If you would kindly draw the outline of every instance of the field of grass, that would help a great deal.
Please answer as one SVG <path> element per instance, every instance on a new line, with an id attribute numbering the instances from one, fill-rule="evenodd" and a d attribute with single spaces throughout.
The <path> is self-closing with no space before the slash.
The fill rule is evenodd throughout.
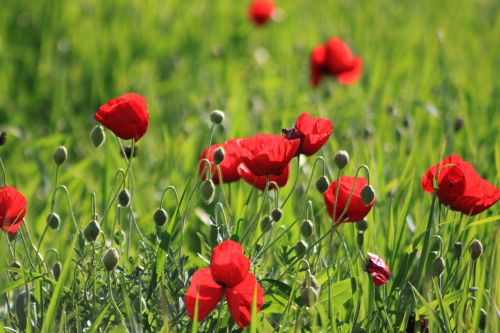
<path id="1" fill-rule="evenodd" d="M 423 192 L 419 182 L 426 169 L 455 152 L 474 165 L 480 175 L 496 186 L 500 186 L 500 2 L 493 0 L 370 0 L 274 1 L 284 11 L 280 20 L 257 29 L 247 18 L 248 1 L 129 0 L 123 1 L 5 0 L 0 11 L 0 131 L 7 131 L 7 143 L 0 148 L 7 184 L 20 190 L 28 199 L 28 212 L 16 242 L 9 243 L 7 233 L 0 233 L 0 333 L 25 327 L 27 331 L 60 332 L 149 331 L 238 331 L 224 304 L 194 327 L 182 304 L 193 268 L 207 267 L 214 241 L 210 237 L 209 216 L 224 225 L 220 205 L 230 225 L 239 226 L 236 234 L 251 260 L 260 247 L 271 245 L 252 268 L 265 293 L 265 305 L 244 331 L 278 332 L 405 332 L 410 316 L 427 318 L 431 331 L 480 331 L 482 308 L 487 314 L 485 332 L 500 332 L 500 204 L 472 218 L 432 204 L 432 195 Z M 313 168 L 315 157 L 292 161 L 289 184 L 278 192 L 280 201 L 292 192 L 279 222 L 262 238 L 258 226 L 262 194 L 241 181 L 216 190 L 216 204 L 205 205 L 199 198 L 198 157 L 210 138 L 209 112 L 216 109 L 225 111 L 224 125 L 214 127 L 212 143 L 263 133 L 279 133 L 304 112 L 334 121 L 334 133 L 317 156 L 324 156 L 328 179 L 335 180 L 338 170 L 333 162 L 336 151 L 347 150 L 351 162 L 341 173 L 353 176 L 359 165 L 366 164 L 376 196 L 361 246 L 355 224 L 344 223 L 304 257 L 321 287 L 317 303 L 308 309 L 300 300 L 305 273 L 294 252 L 305 207 L 309 204 L 317 240 L 330 229 L 331 221 L 314 184 L 322 168 Z M 129 208 L 119 208 L 114 201 L 123 179 L 118 169 L 127 170 L 127 161 L 121 156 L 118 142 L 108 130 L 105 144 L 96 150 L 88 137 L 97 122 L 92 118 L 100 105 L 130 90 L 147 98 L 150 118 L 148 133 L 137 143 L 138 153 L 127 176 L 126 186 L 133 195 Z M 312 48 L 334 35 L 344 39 L 365 63 L 360 82 L 346 87 L 329 78 L 314 90 L 309 82 L 309 55 Z M 388 284 L 377 289 L 362 265 L 367 251 L 385 259 L 393 274 Z M 167 186 L 174 186 L 180 205 L 169 190 L 162 202 L 171 219 L 165 228 L 157 229 L 152 217 Z M 94 245 L 84 242 L 81 233 L 96 212 L 100 216 L 103 234 Z M 104 251 L 111 245 L 120 250 L 119 269 L 108 275 L 100 262 Z M 68 160 L 57 169 L 51 155 L 59 144 L 68 147 Z M 484 245 L 484 254 L 473 263 L 467 248 L 474 238 Z M 439 255 L 447 261 L 442 277 L 432 278 L 431 262 Z M 45 228 L 53 204 L 62 221 L 58 231 Z M 56 260 L 62 263 L 63 270 L 57 282 L 49 273 Z M 454 255 L 454 242 L 463 242 L 464 248 L 460 261 Z M 27 308 L 19 297 L 29 289 L 32 300 Z M 14 254 L 22 268 L 10 269 Z M 430 246 L 428 258 L 420 256 L 426 244 Z M 32 324 L 22 324 L 22 315 Z M 457 119 L 464 124 L 456 131 Z M 421 260 L 428 263 L 419 271 Z"/>

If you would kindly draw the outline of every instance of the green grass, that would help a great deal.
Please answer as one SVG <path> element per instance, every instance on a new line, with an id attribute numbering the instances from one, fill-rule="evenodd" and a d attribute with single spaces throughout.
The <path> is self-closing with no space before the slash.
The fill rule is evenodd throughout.
<path id="1" fill-rule="evenodd" d="M 92 116 L 101 104 L 129 90 L 147 97 L 151 120 L 147 135 L 138 142 L 139 156 L 133 161 L 133 210 L 142 234 L 154 241 L 156 229 L 152 217 L 165 186 L 174 186 L 181 203 L 179 210 L 171 192 L 166 193 L 164 207 L 172 218 L 166 230 L 171 233 L 186 215 L 186 228 L 182 251 L 187 258 L 181 267 L 175 255 L 181 240 L 161 233 L 161 247 L 143 251 L 134 223 L 121 211 L 122 228 L 130 238 L 130 262 L 126 257 L 128 246 L 123 246 L 120 263 L 124 270 L 112 280 L 114 296 L 131 326 L 145 323 L 127 300 L 126 291 L 137 297 L 137 280 L 127 278 L 139 263 L 158 279 L 156 286 L 143 277 L 140 287 L 146 299 L 148 288 L 157 287 L 144 315 L 158 331 L 165 322 L 187 332 L 192 326 L 186 314 L 170 308 L 184 292 L 168 272 L 183 277 L 189 267 L 207 265 L 203 258 L 210 257 L 209 227 L 201 221 L 195 207 L 214 215 L 214 207 L 204 205 L 195 191 L 189 208 L 187 202 L 196 180 L 197 160 L 209 137 L 208 113 L 215 108 L 226 111 L 225 126 L 215 128 L 214 142 L 260 132 L 275 133 L 291 125 L 302 111 L 329 118 L 334 122 L 334 133 L 323 149 L 329 179 L 334 179 L 333 156 L 339 149 L 347 150 L 352 158 L 345 173 L 353 176 L 358 165 L 367 164 L 377 203 L 368 217 L 369 224 L 361 251 L 377 253 L 387 261 L 394 276 L 387 286 L 376 289 L 361 267 L 354 224 L 342 225 L 333 236 L 332 253 L 324 242 L 321 256 L 333 253 L 332 277 L 319 264 L 312 269 L 322 288 L 317 306 L 307 310 L 294 300 L 299 298 L 304 272 L 295 275 L 295 265 L 280 283 L 275 282 L 289 264 L 280 257 L 299 240 L 299 223 L 274 245 L 266 259 L 254 268 L 266 292 L 266 308 L 260 312 L 252 328 L 265 332 L 280 321 L 279 313 L 290 307 L 282 331 L 311 329 L 345 332 L 360 326 L 370 331 L 403 331 L 411 311 L 431 319 L 431 332 L 438 331 L 440 323 L 457 331 L 477 329 L 480 307 L 488 312 L 487 331 L 499 332 L 500 277 L 499 206 L 470 219 L 441 208 L 438 229 L 447 266 L 438 292 L 429 276 L 416 271 L 432 200 L 420 187 L 420 176 L 444 154 L 457 153 L 474 165 L 481 176 L 498 186 L 500 182 L 500 116 L 500 80 L 497 73 L 500 62 L 500 4 L 496 0 L 348 1 L 276 1 L 284 11 L 283 20 L 256 30 L 246 18 L 247 1 L 119 1 L 7 0 L 0 11 L 0 130 L 8 131 L 8 142 L 0 151 L 7 174 L 7 183 L 21 190 L 29 201 L 25 225 L 36 244 L 42 234 L 50 209 L 56 169 L 51 157 L 54 149 L 62 143 L 69 149 L 69 159 L 60 169 L 58 182 L 67 186 L 77 224 L 82 230 L 92 218 L 91 193 L 96 192 L 97 211 L 101 216 L 117 188 L 113 183 L 117 169 L 127 166 L 110 131 L 104 146 L 94 150 L 87 135 L 96 123 Z M 100 259 L 104 248 L 103 241 L 93 248 L 77 243 L 73 264 L 89 270 L 92 252 L 95 256 L 96 303 L 89 308 L 80 305 L 85 279 L 71 270 L 63 287 L 50 277 L 37 278 L 41 268 L 26 278 L 40 304 L 41 287 L 47 288 L 47 302 L 56 290 L 66 313 L 46 304 L 45 315 L 55 316 L 68 331 L 80 330 L 88 324 L 77 320 L 79 316 L 102 320 L 104 331 L 119 325 L 119 317 L 107 301 L 108 290 Z M 343 87 L 329 79 L 314 91 L 309 84 L 308 57 L 312 47 L 335 35 L 347 41 L 364 62 L 364 76 L 355 86 Z M 76 233 L 66 195 L 58 191 L 55 211 L 63 218 L 60 230 L 47 232 L 40 252 L 49 267 L 57 260 L 65 262 Z M 251 190 L 244 182 L 231 185 L 233 221 L 255 218 L 258 202 L 252 199 L 247 210 L 244 203 Z M 298 218 L 303 200 L 297 193 L 284 208 L 282 220 L 273 229 L 273 238 Z M 309 192 L 317 232 L 324 233 L 329 223 L 321 195 L 312 188 Z M 8 294 L 11 303 L 26 286 L 9 280 L 7 268 L 0 269 L 0 305 Z M 485 251 L 474 271 L 467 247 L 474 237 L 482 241 Z M 315 159 L 309 157 L 300 170 L 298 188 L 305 188 Z M 112 207 L 103 228 L 108 242 L 118 212 Z M 453 258 L 453 244 L 458 240 L 464 243 L 464 255 L 460 265 Z M 5 255 L 0 267 L 8 267 L 12 259 L 3 234 L 0 249 Z M 6 317 L 3 304 L 0 308 L 0 332 L 17 323 Z M 293 162 L 289 185 L 280 191 L 281 200 L 291 191 L 296 168 Z M 29 269 L 22 243 L 18 241 L 18 260 Z M 216 314 L 221 326 L 231 325 L 226 312 Z M 456 116 L 465 119 L 461 131 L 452 129 Z M 254 54 L 264 51 L 269 57 L 260 65 Z M 215 312 L 197 328 L 208 330 Z M 431 243 L 429 265 L 438 249 Z M 406 222 L 410 217 L 417 229 L 412 233 Z M 243 244 L 250 256 L 253 242 Z M 364 135 L 366 129 L 374 130 L 371 138 Z M 479 288 L 475 293 L 466 290 L 471 286 Z"/>

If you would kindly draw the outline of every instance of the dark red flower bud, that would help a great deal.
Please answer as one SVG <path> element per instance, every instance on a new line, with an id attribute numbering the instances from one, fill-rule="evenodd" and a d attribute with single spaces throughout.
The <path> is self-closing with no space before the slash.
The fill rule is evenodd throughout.
<path id="1" fill-rule="evenodd" d="M 391 275 L 390 270 L 385 261 L 378 256 L 372 253 L 368 253 L 368 257 L 366 259 L 365 270 L 371 275 L 374 282 L 376 286 L 380 286 L 386 284 Z"/>

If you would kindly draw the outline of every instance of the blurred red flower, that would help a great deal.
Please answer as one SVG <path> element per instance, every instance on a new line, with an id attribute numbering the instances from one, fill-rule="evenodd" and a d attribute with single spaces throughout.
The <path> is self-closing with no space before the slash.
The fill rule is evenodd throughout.
<path id="1" fill-rule="evenodd" d="M 26 208 L 27 202 L 24 196 L 18 191 L 14 188 L 9 186 L 5 186 L 0 189 L 0 228 L 6 231 L 11 234 L 14 234 L 19 228 L 25 216 L 27 210 Z"/>
<path id="2" fill-rule="evenodd" d="M 219 165 L 222 176 L 222 180 L 224 183 L 228 183 L 236 181 L 240 179 L 240 176 L 237 169 L 241 162 L 242 161 L 240 152 L 241 148 L 237 145 L 235 140 L 230 140 L 222 144 L 214 144 L 208 148 L 208 155 L 206 147 L 201 154 L 199 160 L 206 158 L 211 162 L 211 169 L 212 179 L 216 185 L 219 183 L 219 173 L 217 169 L 213 164 L 213 152 L 219 147 L 223 147 L 225 154 L 224 160 Z M 203 180 L 206 180 L 206 174 L 203 174 L 204 168 L 206 168 L 206 163 L 200 163 L 199 170 Z"/>
<path id="3" fill-rule="evenodd" d="M 124 140 L 131 139 L 137 141 L 147 132 L 149 118 L 146 99 L 142 96 L 134 93 L 127 93 L 119 97 L 112 99 L 100 107 L 94 117 L 98 121 L 105 127 L 112 131 L 116 135 Z"/>
<path id="4" fill-rule="evenodd" d="M 485 179 L 481 178 L 472 165 L 465 161 L 458 155 L 452 155 L 445 158 L 439 163 L 429 168 L 423 176 L 421 181 L 421 185 L 425 192 L 434 193 L 434 184 L 438 185 L 436 194 L 442 204 L 449 207 L 453 210 L 461 212 L 468 215 L 475 215 L 484 211 L 496 203 L 500 198 L 500 189 L 489 183 Z"/>
<path id="5" fill-rule="evenodd" d="M 333 124 L 330 120 L 320 117 L 314 118 L 307 113 L 302 113 L 298 118 L 296 122 L 292 128 L 283 129 L 282 132 L 284 137 L 289 140 L 296 139 L 300 139 L 301 143 L 297 154 L 303 154 L 307 156 L 310 156 L 316 153 L 325 143 L 333 132 Z"/>
<path id="6" fill-rule="evenodd" d="M 272 17 L 276 9 L 275 5 L 274 5 L 273 1 L 269 0 L 254 0 L 249 7 L 248 11 L 248 15 L 251 20 L 258 26 L 266 24 Z"/>
<path id="7" fill-rule="evenodd" d="M 311 82 L 314 87 L 318 86 L 323 76 L 328 75 L 335 77 L 341 84 L 348 85 L 354 84 L 361 76 L 363 63 L 361 58 L 353 56 L 349 46 L 343 41 L 337 37 L 333 37 L 327 41 L 324 45 L 318 45 L 313 48 L 310 57 L 310 70 Z"/>
<path id="8" fill-rule="evenodd" d="M 335 207 L 335 197 L 337 185 L 337 180 L 331 183 L 324 195 L 324 200 L 329 215 L 333 218 L 334 210 L 335 208 L 335 215 L 334 222 L 338 223 L 347 222 L 356 222 L 362 220 L 370 211 L 374 203 L 374 199 L 370 204 L 366 205 L 362 202 L 361 193 L 364 187 L 368 185 L 367 179 L 361 177 L 341 176 L 339 185 L 337 202 Z M 347 203 L 352 191 L 352 195 L 348 206 Z"/>
<path id="9" fill-rule="evenodd" d="M 391 275 L 390 270 L 386 263 L 378 256 L 372 253 L 368 253 L 368 257 L 366 259 L 365 270 L 371 275 L 374 282 L 376 286 L 380 286 L 386 284 Z"/>
<path id="10" fill-rule="evenodd" d="M 202 321 L 215 307 L 222 299 L 225 294 L 231 316 L 242 329 L 249 324 L 251 319 L 251 311 L 255 292 L 256 294 L 256 311 L 259 312 L 262 305 L 264 293 L 262 288 L 256 280 L 254 275 L 249 271 L 250 265 L 250 260 L 244 255 L 242 247 L 239 243 L 229 240 L 223 242 L 214 248 L 211 257 L 210 264 L 210 268 L 202 268 L 195 272 L 191 279 L 190 285 L 185 295 L 185 300 L 187 312 L 191 319 L 194 319 L 196 301 L 198 298 L 198 320 Z"/>
<path id="11" fill-rule="evenodd" d="M 238 174 L 249 184 L 263 191 L 265 190 L 267 178 L 266 176 L 255 176 L 248 168 L 243 162 L 238 168 Z M 282 171 L 281 175 L 271 175 L 268 181 L 276 183 L 278 187 L 282 187 L 286 185 L 288 181 L 289 175 L 289 164 Z M 274 188 L 271 184 L 268 189 L 272 191 L 275 187 Z"/>
<path id="12" fill-rule="evenodd" d="M 242 161 L 255 176 L 269 176 L 273 175 L 278 176 L 282 174 L 284 169 L 289 163 L 291 159 L 295 156 L 300 145 L 300 139 L 288 140 L 281 136 L 269 134 L 258 134 L 253 137 L 235 140 L 242 149 Z"/>

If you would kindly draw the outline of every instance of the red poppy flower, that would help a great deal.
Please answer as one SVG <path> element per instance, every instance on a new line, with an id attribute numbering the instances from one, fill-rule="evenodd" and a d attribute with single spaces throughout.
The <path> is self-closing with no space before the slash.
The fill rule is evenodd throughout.
<path id="1" fill-rule="evenodd" d="M 214 248 L 210 262 L 210 268 L 203 268 L 195 272 L 185 296 L 186 309 L 191 319 L 193 320 L 196 302 L 198 298 L 198 320 L 202 321 L 215 307 L 222 299 L 225 294 L 230 314 L 235 321 L 242 329 L 250 323 L 252 306 L 254 298 L 254 294 L 256 294 L 256 311 L 259 312 L 263 302 L 263 289 L 249 270 L 250 266 L 250 261 L 244 254 L 241 245 L 236 242 L 228 240 L 223 242 Z"/>
<path id="2" fill-rule="evenodd" d="M 372 253 L 368 253 L 368 257 L 366 259 L 365 270 L 371 275 L 374 282 L 376 286 L 380 286 L 386 284 L 391 275 L 390 270 L 386 263 L 378 256 Z"/>
<path id="3" fill-rule="evenodd" d="M 333 124 L 330 120 L 320 117 L 314 118 L 307 113 L 303 113 L 298 118 L 296 122 L 292 128 L 282 130 L 283 136 L 287 139 L 301 139 L 301 144 L 297 153 L 298 154 L 303 154 L 307 156 L 310 156 L 316 153 L 325 143 L 333 132 Z"/>
<path id="4" fill-rule="evenodd" d="M 142 96 L 134 93 L 127 93 L 119 97 L 112 99 L 100 107 L 94 117 L 98 121 L 105 127 L 112 131 L 114 134 L 123 139 L 134 139 L 137 141 L 147 132 L 149 118 L 146 99 Z"/>
<path id="5" fill-rule="evenodd" d="M 276 9 L 274 3 L 270 0 L 254 0 L 251 4 L 248 10 L 248 15 L 251 20 L 258 26 L 266 24 L 272 17 Z"/>
<path id="6" fill-rule="evenodd" d="M 26 208 L 27 202 L 24 196 L 18 191 L 14 188 L 9 186 L 5 186 L 0 189 L 0 228 L 6 231 L 11 234 L 15 233 L 19 228 L 25 216 L 27 210 Z"/>
<path id="7" fill-rule="evenodd" d="M 358 81 L 362 72 L 362 62 L 361 58 L 353 56 L 349 47 L 346 43 L 337 37 L 333 37 L 327 41 L 324 45 L 319 45 L 315 47 L 311 53 L 310 59 L 311 81 L 313 87 L 316 87 L 320 82 L 324 74 L 330 75 L 336 77 L 339 82 L 345 85 L 351 85 Z"/>
<path id="8" fill-rule="evenodd" d="M 283 169 L 288 165 L 291 159 L 295 156 L 300 145 L 300 139 L 288 140 L 279 135 L 265 134 L 259 134 L 252 137 L 243 139 L 238 139 L 237 143 L 242 149 L 242 160 L 253 174 L 257 176 L 280 175 L 283 173 Z"/>
<path id="9" fill-rule="evenodd" d="M 266 190 L 265 189 L 267 178 L 266 176 L 255 176 L 248 168 L 244 163 L 243 163 L 238 166 L 238 174 L 249 184 L 256 187 L 262 191 Z M 289 164 L 282 170 L 282 174 L 278 175 L 271 175 L 268 181 L 276 183 L 278 187 L 282 187 L 286 185 L 289 177 Z M 275 188 L 271 185 L 268 190 L 272 190 Z"/>
<path id="10" fill-rule="evenodd" d="M 211 162 L 211 167 L 212 179 L 216 185 L 219 183 L 219 173 L 217 168 L 213 164 L 213 154 L 215 150 L 219 147 L 223 147 L 225 154 L 224 160 L 219 164 L 220 169 L 222 174 L 222 179 L 224 183 L 228 183 L 236 181 L 240 179 L 240 176 L 237 169 L 241 162 L 241 156 L 240 152 L 241 148 L 236 144 L 235 140 L 229 140 L 222 145 L 218 144 L 214 144 L 208 148 L 208 157 L 207 154 L 207 149 L 203 150 L 199 158 L 199 160 L 206 158 Z M 199 169 L 201 175 L 206 167 L 205 163 L 200 163 L 200 167 Z M 203 175 L 203 180 L 206 180 L 206 175 Z"/>
<path id="11" fill-rule="evenodd" d="M 335 207 L 335 197 L 337 184 L 337 180 L 331 183 L 324 195 L 324 201 L 327 207 L 328 214 L 333 218 L 334 207 L 335 209 L 335 216 L 334 221 L 338 223 L 341 222 L 356 222 L 362 220 L 370 211 L 374 203 L 374 199 L 370 204 L 366 205 L 362 202 L 361 193 L 364 187 L 368 185 L 367 179 L 360 177 L 340 176 L 340 185 L 339 185 L 337 202 Z M 352 195 L 348 207 L 347 202 L 352 191 Z"/>
<path id="12" fill-rule="evenodd" d="M 439 163 L 429 168 L 423 176 L 421 181 L 421 185 L 425 192 L 434 193 L 434 183 L 438 184 L 436 194 L 442 204 L 449 207 L 453 210 L 461 212 L 468 215 L 475 215 L 480 213 L 492 206 L 500 199 L 500 189 L 489 183 L 485 179 L 481 178 L 472 165 L 465 161 L 458 155 L 452 155 L 444 159 Z"/>

